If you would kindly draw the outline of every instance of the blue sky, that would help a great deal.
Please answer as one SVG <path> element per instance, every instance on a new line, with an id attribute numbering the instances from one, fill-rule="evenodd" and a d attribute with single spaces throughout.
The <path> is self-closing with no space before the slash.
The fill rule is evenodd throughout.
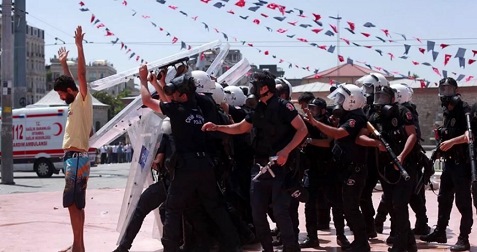
<path id="1" fill-rule="evenodd" d="M 325 36 L 325 31 L 332 30 L 329 24 L 336 25 L 336 21 L 328 17 L 339 15 L 343 18 L 340 25 L 340 37 L 362 45 L 373 45 L 372 49 L 347 45 L 340 39 L 340 54 L 351 59 L 405 74 L 409 71 L 434 82 L 441 78 L 429 66 L 414 65 L 412 61 L 429 63 L 441 71 L 446 69 L 452 78 L 451 72 L 476 76 L 477 63 L 468 66 L 468 60 L 473 58 L 472 50 L 477 50 L 477 31 L 474 26 L 477 20 L 475 13 L 477 1 L 459 0 L 448 1 L 440 0 L 422 0 L 418 1 L 404 0 L 395 1 L 361 0 L 322 1 L 314 0 L 275 0 L 267 2 L 285 6 L 285 10 L 296 8 L 304 10 L 305 18 L 298 17 L 298 11 L 283 15 L 277 9 L 273 10 L 264 6 L 255 12 L 246 9 L 258 1 L 245 0 L 246 8 L 241 8 L 234 5 L 238 0 L 221 1 L 213 0 L 206 4 L 199 0 L 166 0 L 164 5 L 152 0 L 128 0 L 126 6 L 122 4 L 124 0 L 85 0 L 83 8 L 88 8 L 89 12 L 80 12 L 79 0 L 43 0 L 39 1 L 27 1 L 27 23 L 45 30 L 45 48 L 46 62 L 57 53 L 58 48 L 65 42 L 71 57 L 76 57 L 73 35 L 76 25 L 82 25 L 86 34 L 85 39 L 91 43 L 85 44 L 86 60 L 106 59 L 113 64 L 119 72 L 134 68 L 141 64 L 134 59 L 138 56 L 147 61 L 153 61 L 180 51 L 180 41 L 193 46 L 219 39 L 225 41 L 222 32 L 228 35 L 231 49 L 240 49 L 249 62 L 256 64 L 277 64 L 284 69 L 288 78 L 299 78 L 312 74 L 315 69 L 323 70 L 337 65 L 337 54 L 328 52 L 309 45 L 312 41 L 319 45 L 337 45 L 337 36 Z M 434 63 L 430 52 L 420 53 L 418 48 L 426 48 L 427 39 L 436 42 L 435 50 L 440 53 Z M 97 19 L 112 31 L 116 36 L 105 36 L 105 28 L 96 28 L 90 21 L 93 12 Z M 466 68 L 459 68 L 459 61 L 454 57 L 459 47 L 468 49 L 465 55 Z M 313 22 L 312 13 L 319 14 L 324 27 L 320 27 Z M 399 59 L 403 54 L 405 43 L 411 45 L 407 60 Z M 356 24 L 355 35 L 343 29 L 349 27 L 347 20 Z M 121 50 L 120 43 L 111 44 L 117 38 L 125 43 L 132 51 Z M 373 36 L 396 40 L 396 43 L 383 43 Z M 311 72 L 295 67 L 289 68 L 289 63 L 303 67 L 309 67 Z M 444 54 L 453 55 L 446 66 L 444 66 Z M 372 22 L 377 28 L 363 28 L 365 22 Z M 219 9 L 212 5 L 220 1 L 226 6 Z M 297 24 L 313 24 L 309 29 L 300 28 Z M 245 41 L 255 44 L 253 48 L 243 44 L 239 41 Z M 281 23 L 271 17 L 287 17 Z M 310 31 L 314 28 L 325 29 L 317 34 Z M 389 29 L 391 37 L 386 37 L 382 29 Z M 172 35 L 167 36 L 157 28 L 161 27 Z M 180 39 L 178 43 L 172 44 L 171 40 L 174 36 Z M 450 44 L 445 50 L 439 47 L 440 43 Z M 298 21 L 296 26 L 289 25 L 286 21 Z M 362 32 L 372 34 L 368 39 L 359 33 Z M 296 38 L 306 38 L 308 43 L 299 42 Z M 210 32 L 206 31 L 202 22 L 208 24 Z M 391 61 L 388 53 L 392 53 L 396 58 Z M 279 28 L 286 29 L 285 33 L 276 32 Z M 135 56 L 129 60 L 130 52 L 136 52 Z M 374 49 L 382 50 L 383 56 L 379 55 Z M 176 10 L 169 9 L 168 5 L 177 6 Z M 406 42 L 398 33 L 406 35 Z M 188 18 L 178 11 L 187 12 Z M 253 19 L 259 20 L 260 24 L 254 24 Z M 421 45 L 415 38 L 423 39 Z M 250 16 L 245 20 L 238 16 Z M 222 33 L 215 33 L 214 28 L 218 29 Z M 268 14 L 268 19 L 259 14 Z M 235 15 L 226 12 L 231 9 Z M 195 21 L 190 17 L 199 16 Z M 285 35 L 295 35 L 292 39 Z M 279 64 L 279 59 L 284 59 L 283 63 Z M 273 32 L 266 30 L 267 25 Z"/>

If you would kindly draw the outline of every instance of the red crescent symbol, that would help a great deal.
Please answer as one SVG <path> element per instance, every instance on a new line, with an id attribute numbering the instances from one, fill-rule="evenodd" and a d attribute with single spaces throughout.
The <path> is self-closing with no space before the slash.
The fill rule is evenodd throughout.
<path id="1" fill-rule="evenodd" d="M 58 125 L 58 129 L 59 128 L 57 133 L 53 135 L 56 136 L 57 136 L 61 134 L 63 129 L 62 125 L 60 123 L 56 122 L 55 124 L 54 122 L 54 125 Z"/>

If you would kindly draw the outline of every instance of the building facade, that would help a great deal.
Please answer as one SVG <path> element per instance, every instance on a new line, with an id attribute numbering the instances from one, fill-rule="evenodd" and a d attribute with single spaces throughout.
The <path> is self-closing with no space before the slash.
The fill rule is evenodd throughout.
<path id="1" fill-rule="evenodd" d="M 26 70 L 25 68 L 26 76 L 25 80 L 26 82 L 26 101 L 26 105 L 32 104 L 41 99 L 47 92 L 46 80 L 45 61 L 45 44 L 44 37 L 45 33 L 44 30 L 32 26 L 26 25 L 26 42 L 25 46 L 26 52 Z M 0 24 L 0 30 L 1 28 L 1 22 Z M 1 33 L 0 35 L 0 41 L 1 39 Z"/>

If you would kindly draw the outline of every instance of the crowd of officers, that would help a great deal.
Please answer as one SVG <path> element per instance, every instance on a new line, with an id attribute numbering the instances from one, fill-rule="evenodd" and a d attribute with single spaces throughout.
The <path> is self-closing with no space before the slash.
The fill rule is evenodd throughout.
<path id="1" fill-rule="evenodd" d="M 163 225 L 163 251 L 242 251 L 242 245 L 259 242 L 265 252 L 279 251 L 294 252 L 306 248 L 319 247 L 318 230 L 329 230 L 331 211 L 336 232 L 337 244 L 345 251 L 370 252 L 369 240 L 383 232 L 383 224 L 389 212 L 392 230 L 386 241 L 390 246 L 388 251 L 417 251 L 415 234 L 421 241 L 447 243 L 446 232 L 454 199 L 462 218 L 457 243 L 449 248 L 453 251 L 470 250 L 469 237 L 473 221 L 471 187 L 471 169 L 468 148 L 470 138 L 465 113 L 471 113 L 472 125 L 476 129 L 476 105 L 471 107 L 460 98 L 456 80 L 444 77 L 439 83 L 439 95 L 444 113 L 443 125 L 436 129 L 438 133 L 436 153 L 432 158 L 444 160 L 438 196 L 438 217 L 436 229 L 432 233 L 427 219 L 424 189 L 434 172 L 433 160 L 428 158 L 420 144 L 421 140 L 417 109 L 411 101 L 413 90 L 404 84 L 390 85 L 384 76 L 378 73 L 366 74 L 355 83 L 332 86 L 328 97 L 334 104 L 327 104 L 324 99 L 305 93 L 298 98 L 300 113 L 291 102 L 291 86 L 289 82 L 266 71 L 251 75 L 249 89 L 217 83 L 203 71 L 187 71 L 179 66 L 175 78 L 166 82 L 166 72 L 152 73 L 143 65 L 139 70 L 143 103 L 156 112 L 165 116 L 159 149 L 152 168 L 158 170 L 160 179 L 144 191 L 116 252 L 128 251 L 146 215 L 159 206 Z M 299 241 L 298 205 L 304 201 L 307 239 Z M 382 198 L 376 213 L 372 200 L 372 192 L 379 180 L 383 190 Z M 412 229 L 409 219 L 408 204 L 416 214 L 416 221 Z M 352 231 L 354 238 L 351 244 L 345 235 L 345 224 Z M 473 182 L 474 204 L 477 209 L 477 185 Z M 158 94 L 150 94 L 148 83 L 153 85 Z M 276 223 L 277 228 L 271 231 L 268 218 Z"/>

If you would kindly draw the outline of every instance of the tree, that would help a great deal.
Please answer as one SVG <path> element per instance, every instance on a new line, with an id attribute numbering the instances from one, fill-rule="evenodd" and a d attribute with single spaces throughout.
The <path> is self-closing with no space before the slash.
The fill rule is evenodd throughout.
<path id="1" fill-rule="evenodd" d="M 118 96 L 115 97 L 111 95 L 104 91 L 101 91 L 93 93 L 92 95 L 101 102 L 110 106 L 108 110 L 108 121 L 110 120 L 117 114 L 125 107 L 124 103 L 121 100 L 121 98 L 126 97 L 130 94 L 130 90 L 125 89 L 119 93 Z"/>

